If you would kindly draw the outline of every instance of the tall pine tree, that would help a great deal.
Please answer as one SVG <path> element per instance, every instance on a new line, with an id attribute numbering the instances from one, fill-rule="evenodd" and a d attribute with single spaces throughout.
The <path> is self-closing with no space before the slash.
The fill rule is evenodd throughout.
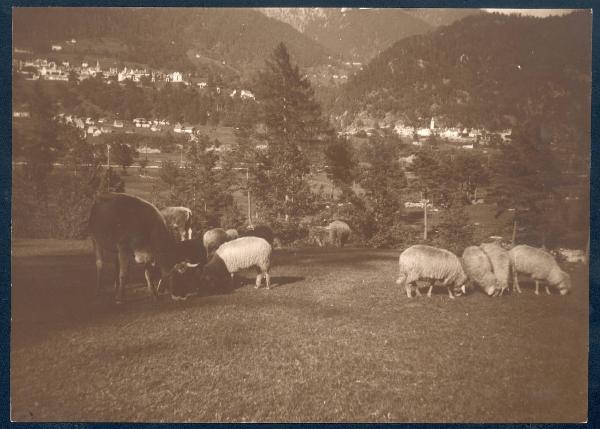
<path id="1" fill-rule="evenodd" d="M 281 42 L 266 63 L 266 68 L 258 74 L 255 86 L 256 96 L 260 106 L 260 120 L 264 126 L 263 133 L 258 133 L 257 138 L 266 144 L 266 149 L 257 154 L 257 161 L 260 166 L 256 171 L 253 187 L 259 209 L 273 217 L 287 219 L 302 215 L 310 209 L 312 196 L 307 179 L 309 171 L 309 152 L 313 145 L 332 135 L 322 117 L 319 104 L 315 101 L 314 92 L 307 77 L 300 73 L 298 66 L 292 64 L 286 46 Z"/>

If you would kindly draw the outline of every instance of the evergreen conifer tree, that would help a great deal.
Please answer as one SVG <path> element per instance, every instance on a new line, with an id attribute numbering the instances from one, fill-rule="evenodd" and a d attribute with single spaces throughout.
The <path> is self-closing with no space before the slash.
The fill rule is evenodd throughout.
<path id="1" fill-rule="evenodd" d="M 264 132 L 257 134 L 257 138 L 266 144 L 266 149 L 257 154 L 256 160 L 260 166 L 256 171 L 253 187 L 254 193 L 258 197 L 257 204 L 262 211 L 276 218 L 282 217 L 287 220 L 292 216 L 298 216 L 310 209 L 313 197 L 308 184 L 309 162 L 308 152 L 314 144 L 319 142 L 331 132 L 322 118 L 319 104 L 315 101 L 313 89 L 307 77 L 301 75 L 298 66 L 292 64 L 286 46 L 281 43 L 277 47 L 270 59 L 266 61 L 266 68 L 258 74 L 255 86 L 256 95 L 260 105 L 260 120 L 264 126 Z"/>

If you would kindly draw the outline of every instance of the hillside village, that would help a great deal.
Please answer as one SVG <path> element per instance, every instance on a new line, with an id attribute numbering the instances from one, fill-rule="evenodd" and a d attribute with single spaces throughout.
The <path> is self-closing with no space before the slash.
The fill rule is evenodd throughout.
<path id="1" fill-rule="evenodd" d="M 83 61 L 79 66 L 66 61 L 59 63 L 43 58 L 37 58 L 32 60 L 16 60 L 13 66 L 13 71 L 23 76 L 25 80 L 32 81 L 40 80 L 65 82 L 74 81 L 79 82 L 92 78 L 99 78 L 108 84 L 116 82 L 122 84 L 128 82 L 139 84 L 145 81 L 151 83 L 194 85 L 202 89 L 208 87 L 208 80 L 195 78 L 177 71 L 167 73 L 153 70 L 123 67 L 120 71 L 117 67 L 101 67 L 99 60 L 93 65 Z M 493 132 L 480 128 L 440 127 L 436 126 L 435 119 L 431 118 L 430 127 L 415 127 L 399 122 L 381 121 L 377 123 L 377 128 L 390 131 L 402 138 L 414 138 L 413 144 L 417 146 L 421 145 L 420 139 L 434 136 L 453 143 L 462 143 L 465 149 L 472 148 L 474 142 L 485 145 L 493 141 L 500 142 L 510 142 L 511 129 Z M 61 111 L 58 118 L 63 122 L 83 130 L 85 134 L 93 137 L 112 133 L 114 129 L 123 129 L 124 121 L 117 119 L 81 117 Z M 131 125 L 136 128 L 146 128 L 153 132 L 160 132 L 168 129 L 177 134 L 195 135 L 194 125 L 176 123 L 169 129 L 170 122 L 165 119 L 149 119 L 139 118 L 132 121 Z M 340 135 L 353 136 L 374 136 L 377 132 L 374 126 L 352 124 L 339 132 Z M 308 76 L 315 80 L 321 79 L 348 80 L 348 74 L 329 74 L 316 70 Z M 248 100 L 256 100 L 254 95 L 249 89 L 232 89 L 228 96 Z M 17 108 L 13 113 L 13 118 L 27 118 L 30 114 L 25 110 Z M 362 62 L 347 62 L 343 64 L 349 68 L 362 69 Z M 15 52 L 24 53 L 22 49 L 15 48 Z M 55 51 L 61 45 L 51 45 Z M 222 87 L 216 87 L 217 94 L 221 92 Z M 330 63 L 326 69 L 332 69 Z"/>
<path id="2" fill-rule="evenodd" d="M 22 75 L 26 80 L 34 81 L 38 80 L 57 81 L 81 81 L 91 78 L 99 78 L 108 83 L 116 82 L 121 83 L 127 82 L 140 83 L 145 81 L 149 83 L 165 83 L 191 85 L 206 89 L 209 79 L 193 77 L 189 74 L 185 75 L 179 71 L 167 73 L 161 71 L 124 67 L 120 70 L 116 67 L 101 67 L 99 60 L 93 65 L 83 61 L 79 66 L 66 61 L 60 63 L 44 58 L 37 58 L 32 60 L 16 60 L 13 65 L 13 72 Z M 244 99 L 254 97 L 253 93 L 245 89 L 241 89 L 238 96 Z M 232 98 L 237 94 L 237 90 L 231 93 Z M 15 52 L 24 52 L 15 47 Z M 220 92 L 220 88 L 216 89 Z"/>

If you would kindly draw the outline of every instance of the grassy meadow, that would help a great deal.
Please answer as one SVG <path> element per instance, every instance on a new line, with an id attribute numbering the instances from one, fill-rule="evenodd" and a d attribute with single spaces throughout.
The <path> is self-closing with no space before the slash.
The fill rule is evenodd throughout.
<path id="1" fill-rule="evenodd" d="M 557 294 L 535 296 L 530 284 L 524 283 L 524 293 L 491 299 L 478 292 L 451 301 L 443 288 L 431 297 L 409 299 L 395 283 L 398 251 L 379 251 L 367 249 L 277 249 L 274 254 L 273 290 L 253 289 L 253 272 L 241 273 L 238 287 L 228 292 L 190 297 L 186 302 L 172 302 L 166 296 L 155 303 L 146 296 L 141 269 L 134 270 L 125 305 L 112 305 L 109 286 L 102 296 L 95 295 L 95 269 L 89 241 L 18 240 L 13 243 L 12 291 L 11 408 L 13 421 L 283 422 L 579 422 L 587 419 L 588 271 L 582 266 L 569 267 L 574 283 L 573 293 L 563 298 Z"/>

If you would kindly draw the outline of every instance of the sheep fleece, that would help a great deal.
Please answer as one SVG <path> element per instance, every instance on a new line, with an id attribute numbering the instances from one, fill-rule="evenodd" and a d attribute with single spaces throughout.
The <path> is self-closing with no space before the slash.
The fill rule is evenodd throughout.
<path id="1" fill-rule="evenodd" d="M 503 289 L 508 288 L 511 270 L 511 266 L 509 252 L 496 243 L 484 243 L 480 245 L 481 249 L 485 252 L 491 262 L 494 274 L 498 282 L 498 285 Z"/>
<path id="2" fill-rule="evenodd" d="M 239 238 L 239 235 L 237 230 L 235 229 L 228 229 L 226 232 L 226 234 L 228 238 L 228 240 L 233 240 Z"/>
<path id="3" fill-rule="evenodd" d="M 351 233 L 351 230 L 347 223 L 337 220 L 330 223 L 327 228 L 329 229 L 330 233 L 330 240 L 333 245 L 337 245 L 342 247 L 348 239 Z"/>
<path id="4" fill-rule="evenodd" d="M 464 272 L 459 258 L 451 252 L 447 250 L 425 245 L 414 245 L 402 252 L 399 258 L 400 276 L 406 275 L 406 282 L 410 283 L 419 279 L 426 279 L 447 280 L 447 284 L 454 283 L 458 286 L 462 285 L 466 280 L 466 276 Z"/>
<path id="5" fill-rule="evenodd" d="M 222 259 L 230 273 L 234 273 L 240 270 L 255 266 L 261 269 L 262 272 L 266 272 L 270 269 L 272 246 L 266 240 L 258 237 L 242 237 L 223 244 L 217 249 L 216 254 Z"/>
<path id="6" fill-rule="evenodd" d="M 545 251 L 537 248 L 526 245 L 517 245 L 509 251 L 510 258 L 516 271 L 521 273 L 530 275 L 535 280 L 547 281 L 550 285 L 557 285 L 561 283 L 566 275 L 560 268 L 552 255 Z"/>
<path id="7" fill-rule="evenodd" d="M 485 252 L 479 246 L 469 246 L 464 251 L 462 256 L 465 272 L 474 281 L 489 295 L 493 294 L 497 285 L 497 281 L 493 271 L 492 264 Z"/>
<path id="8" fill-rule="evenodd" d="M 223 243 L 228 240 L 226 232 L 221 228 L 216 228 L 209 230 L 204 234 L 203 239 L 203 243 L 208 253 L 210 253 L 217 248 Z"/>

